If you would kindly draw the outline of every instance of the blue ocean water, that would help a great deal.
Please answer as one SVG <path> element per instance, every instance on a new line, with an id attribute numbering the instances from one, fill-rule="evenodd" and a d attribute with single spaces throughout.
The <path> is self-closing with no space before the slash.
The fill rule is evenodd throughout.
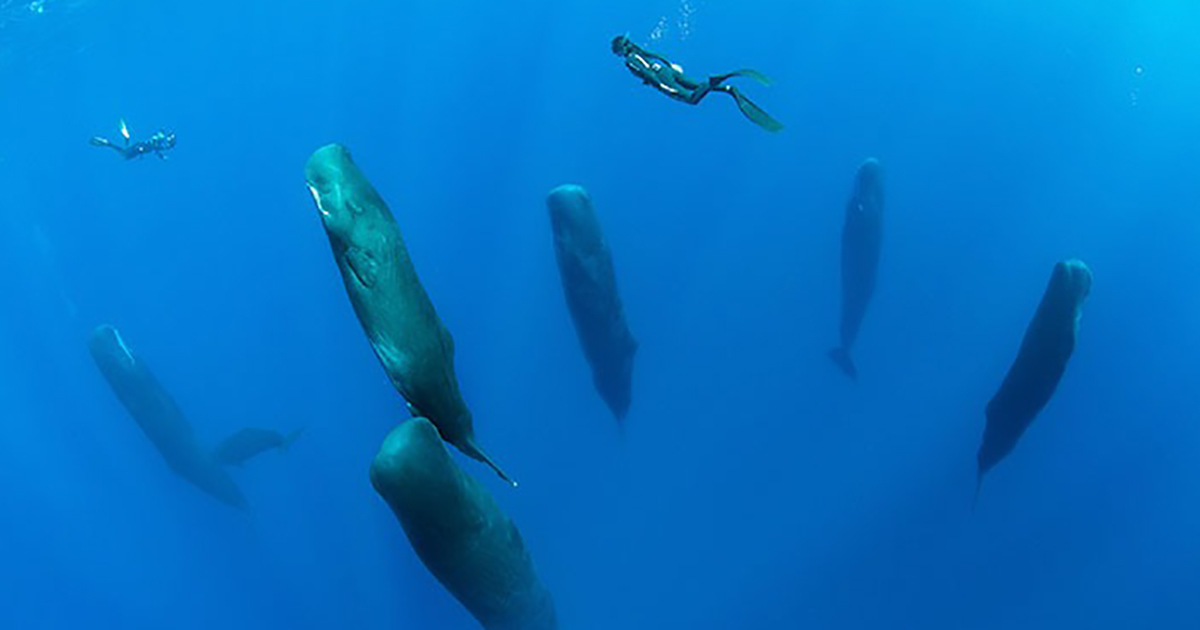
<path id="1" fill-rule="evenodd" d="M 456 342 L 458 374 L 482 443 L 522 484 L 514 491 L 476 462 L 458 458 L 517 522 L 565 628 L 1200 628 L 1200 398 L 1193 355 L 1200 346 L 1196 182 L 1200 156 L 1200 5 L 1184 0 L 1085 2 L 890 0 L 825 3 L 699 0 L 485 3 L 466 0 L 172 3 L 143 0 L 0 1 L 0 292 L 0 628 L 478 628 L 422 566 L 366 473 L 380 440 L 406 413 L 371 352 L 347 300 L 302 175 L 307 155 L 326 142 L 343 142 L 395 211 L 422 280 Z M 113 323 L 155 370 L 207 444 L 247 425 L 309 429 L 288 454 L 268 453 L 233 472 L 253 509 L 232 511 L 172 475 L 100 377 L 85 348 L 91 329 Z M 595 392 L 562 296 L 543 197 L 566 181 L 589 188 L 612 250 L 629 323 L 638 340 L 631 411 L 621 431 Z M 970 508 L 984 407 L 1005 374 L 1056 260 L 1082 257 L 1096 274 L 1076 352 L 1056 395 Z M 861 376 L 851 383 L 825 357 L 837 339 L 841 216 L 856 165 L 873 155 L 887 168 L 887 207 L 879 284 L 855 352 Z M 608 49 L 621 32 L 702 75 L 753 66 L 774 80 L 743 89 L 788 128 L 770 135 L 747 123 L 721 94 L 689 108 L 639 84 Z M 87 144 L 92 135 L 115 136 L 121 118 L 140 139 L 165 126 L 180 136 L 170 159 L 126 161 Z"/>

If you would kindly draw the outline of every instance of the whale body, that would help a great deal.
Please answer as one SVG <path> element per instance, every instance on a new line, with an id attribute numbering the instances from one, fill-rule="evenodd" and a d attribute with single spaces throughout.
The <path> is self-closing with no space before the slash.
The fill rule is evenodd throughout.
<path id="1" fill-rule="evenodd" d="M 420 281 L 392 212 L 343 146 L 332 143 L 313 152 L 305 167 L 306 180 L 326 233 L 348 297 L 371 346 L 395 389 L 405 398 L 413 414 L 428 418 L 437 428 L 442 437 L 465 454 L 492 467 L 503 479 L 513 482 L 476 443 L 472 415 L 461 394 L 454 366 L 454 343 Z"/>
<path id="2" fill-rule="evenodd" d="M 98 368 L 119 400 L 174 473 L 227 505 L 241 509 L 249 507 L 247 501 L 234 480 L 198 443 L 192 427 L 175 401 L 143 361 L 133 353 L 116 328 L 103 324 L 94 330 L 88 344 L 89 350 Z"/>
<path id="3" fill-rule="evenodd" d="M 422 418 L 413 418 L 393 429 L 381 446 L 369 470 L 372 485 L 393 511 L 419 558 L 431 573 L 487 630 L 554 630 L 558 627 L 553 599 L 539 579 L 517 526 L 504 514 L 481 483 L 457 467 L 431 422 Z"/>
<path id="4" fill-rule="evenodd" d="M 555 255 L 568 308 L 585 356 L 592 370 L 595 387 L 617 420 L 625 418 L 631 403 L 631 386 L 633 362 L 638 346 L 626 322 L 623 304 L 618 291 L 613 261 L 590 198 L 585 189 L 576 185 L 564 185 L 551 190 L 547 200 L 554 240 Z"/>
<path id="5" fill-rule="evenodd" d="M 1056 263 L 1039 306 L 1027 329 L 1016 357 L 999 388 L 986 407 L 986 428 L 977 455 L 977 489 L 986 474 L 1012 451 L 1022 435 L 1053 396 L 1076 346 L 1082 307 L 1090 292 L 1093 280 L 1091 271 L 1085 263 L 1075 258 Z"/>

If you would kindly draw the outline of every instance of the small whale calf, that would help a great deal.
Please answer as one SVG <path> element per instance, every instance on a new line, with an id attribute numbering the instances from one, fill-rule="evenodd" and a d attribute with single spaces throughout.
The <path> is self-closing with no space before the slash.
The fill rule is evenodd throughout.
<path id="1" fill-rule="evenodd" d="M 631 386 L 633 362 L 638 346 L 626 322 L 623 305 L 617 287 L 613 262 L 590 198 L 585 189 L 575 185 L 564 185 L 554 189 L 548 194 L 547 202 L 554 239 L 555 254 L 567 303 L 582 349 L 592 369 L 594 385 L 616 418 L 621 421 L 626 415 L 631 403 Z"/>
<path id="2" fill-rule="evenodd" d="M 857 369 L 851 357 L 851 350 L 857 338 L 868 306 L 874 294 L 882 241 L 882 222 L 884 207 L 883 172 L 881 164 L 875 158 L 869 158 L 861 164 L 857 171 L 852 191 L 846 206 L 842 238 L 841 267 L 842 300 L 840 326 L 840 345 L 829 352 L 830 359 L 850 378 L 857 378 Z"/>
<path id="3" fill-rule="evenodd" d="M 488 630 L 556 630 L 557 622 L 553 599 L 539 579 L 517 526 L 502 512 L 485 488 L 456 465 L 433 424 L 424 418 L 412 418 L 393 429 L 382 444 L 369 470 L 373 487 L 388 504 L 404 530 L 416 554 L 437 580 Z"/>
<path id="4" fill-rule="evenodd" d="M 1016 358 L 996 393 L 986 407 L 986 427 L 977 456 L 977 483 L 976 498 L 985 475 L 1011 452 L 1022 435 L 1053 396 L 1075 348 L 1083 305 L 1090 292 L 1093 280 L 1091 270 L 1081 260 L 1071 259 L 1056 263 L 1040 304 L 1027 329 Z"/>
<path id="5" fill-rule="evenodd" d="M 242 465 L 248 460 L 269 450 L 276 449 L 286 452 L 290 447 L 304 432 L 303 428 L 294 431 L 286 435 L 278 430 L 247 427 L 236 432 L 217 445 L 211 452 L 211 457 L 218 463 L 222 465 Z"/>
<path id="6" fill-rule="evenodd" d="M 390 209 L 353 160 L 347 148 L 332 143 L 313 152 L 305 168 L 306 179 L 340 271 L 348 297 L 371 346 L 395 389 L 404 397 L 414 414 L 429 418 L 443 438 L 466 455 L 490 466 L 505 480 L 516 485 L 476 442 L 472 415 L 461 394 L 454 366 L 454 342 L 419 280 L 400 231 Z"/>
<path id="7" fill-rule="evenodd" d="M 235 482 L 222 465 L 215 461 L 198 443 L 192 427 L 174 400 L 143 361 L 132 352 L 116 328 L 103 324 L 93 331 L 88 346 L 94 361 L 116 396 L 161 455 L 168 466 L 174 473 L 227 505 L 240 509 L 248 508 L 247 500 Z"/>

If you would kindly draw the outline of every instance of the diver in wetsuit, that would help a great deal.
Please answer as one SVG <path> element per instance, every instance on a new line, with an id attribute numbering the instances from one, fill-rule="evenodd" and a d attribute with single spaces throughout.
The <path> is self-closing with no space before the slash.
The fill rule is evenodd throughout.
<path id="1" fill-rule="evenodd" d="M 151 153 L 155 154 L 161 159 L 167 159 L 166 152 L 174 148 L 176 141 L 175 133 L 160 129 L 147 140 L 131 143 L 128 129 L 122 120 L 121 125 L 121 133 L 124 138 L 123 146 L 100 136 L 93 137 L 90 142 L 93 146 L 106 147 L 113 149 L 122 155 L 124 159 L 131 160 Z"/>
<path id="2" fill-rule="evenodd" d="M 769 86 L 768 78 L 756 71 L 745 69 L 711 77 L 706 80 L 698 81 L 685 75 L 682 68 L 659 55 L 646 50 L 633 43 L 625 34 L 612 39 L 612 53 L 624 58 L 627 68 L 644 82 L 674 99 L 693 105 L 698 103 L 712 91 L 720 91 L 731 95 L 744 115 L 762 128 L 773 132 L 781 130 L 783 126 L 732 86 L 724 85 L 725 80 L 736 77 L 747 77 Z"/>

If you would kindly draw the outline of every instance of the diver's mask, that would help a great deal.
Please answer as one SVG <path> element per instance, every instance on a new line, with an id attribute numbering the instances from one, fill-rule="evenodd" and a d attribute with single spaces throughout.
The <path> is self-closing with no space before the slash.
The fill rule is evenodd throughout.
<path id="1" fill-rule="evenodd" d="M 611 47 L 613 53 L 619 56 L 626 56 L 633 46 L 627 34 L 623 35 L 619 35 L 612 40 Z"/>

